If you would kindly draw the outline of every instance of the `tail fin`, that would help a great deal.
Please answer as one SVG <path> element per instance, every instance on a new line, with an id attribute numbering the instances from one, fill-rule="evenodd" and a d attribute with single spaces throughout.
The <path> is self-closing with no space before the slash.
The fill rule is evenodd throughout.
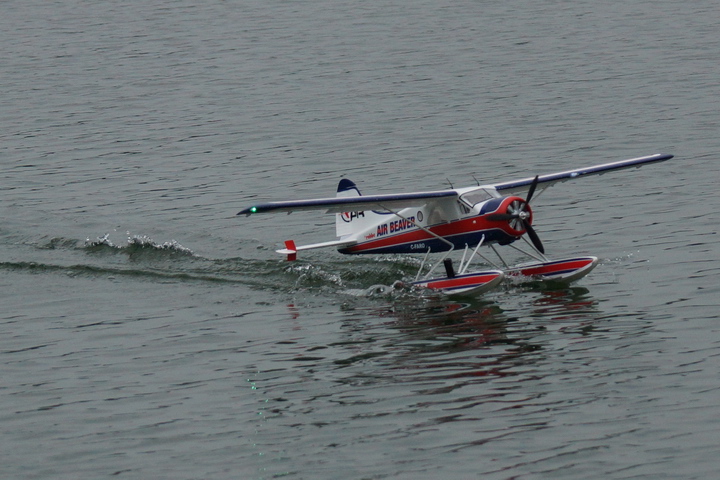
<path id="1" fill-rule="evenodd" d="M 375 225 L 378 221 L 379 214 L 372 211 L 348 211 L 336 215 L 336 236 L 342 239 L 346 237 L 363 231 Z M 347 179 L 343 179 L 339 182 L 336 196 L 340 198 L 359 197 L 361 194 L 355 183 Z"/>
<path id="2" fill-rule="evenodd" d="M 287 261 L 295 261 L 297 258 L 297 248 L 295 242 L 292 240 L 288 240 L 284 242 L 286 249 L 278 250 L 278 254 L 279 253 L 287 255 Z"/>
<path id="3" fill-rule="evenodd" d="M 337 190 L 337 198 L 357 197 L 362 195 L 361 194 L 355 183 L 348 179 L 342 178 L 339 183 Z"/>
<path id="4" fill-rule="evenodd" d="M 336 215 L 336 233 L 337 237 L 341 238 L 354 233 L 355 230 L 352 225 L 353 220 L 357 220 L 362 212 L 344 212 Z M 359 197 L 361 194 L 355 183 L 347 179 L 344 178 L 339 181 L 336 197 L 340 198 Z"/>

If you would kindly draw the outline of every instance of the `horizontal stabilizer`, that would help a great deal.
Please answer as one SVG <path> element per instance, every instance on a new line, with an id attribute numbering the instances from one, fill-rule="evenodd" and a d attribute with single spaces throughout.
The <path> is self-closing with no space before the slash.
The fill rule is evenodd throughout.
<path id="1" fill-rule="evenodd" d="M 277 250 L 277 253 L 287 255 L 287 261 L 295 261 L 297 257 L 297 248 L 293 240 L 288 240 L 284 242 L 286 247 L 285 249 Z"/>

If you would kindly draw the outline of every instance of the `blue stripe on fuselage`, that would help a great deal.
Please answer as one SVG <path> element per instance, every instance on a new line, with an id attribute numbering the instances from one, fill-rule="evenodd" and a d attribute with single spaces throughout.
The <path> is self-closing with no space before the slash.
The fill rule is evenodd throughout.
<path id="1" fill-rule="evenodd" d="M 371 241 L 357 244 L 351 247 L 345 247 L 337 250 L 342 254 L 390 254 L 423 253 L 427 252 L 428 248 L 433 252 L 441 252 L 450 250 L 449 245 L 437 238 L 431 237 L 431 238 L 381 247 L 365 249 L 357 251 L 352 251 L 358 247 L 374 243 Z M 509 235 L 500 229 L 489 229 L 476 232 L 465 233 L 445 236 L 444 238 L 452 243 L 456 249 L 462 249 L 467 245 L 472 248 L 476 246 L 484 235 L 484 244 L 497 243 L 504 245 L 514 242 L 517 238 Z"/>

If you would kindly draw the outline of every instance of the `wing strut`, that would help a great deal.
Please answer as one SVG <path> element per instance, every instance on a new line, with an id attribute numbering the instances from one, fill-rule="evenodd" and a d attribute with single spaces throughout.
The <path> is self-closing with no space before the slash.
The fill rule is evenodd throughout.
<path id="1" fill-rule="evenodd" d="M 413 220 L 405 217 L 398 212 L 389 209 L 381 205 L 384 210 L 408 222 L 441 241 L 450 246 L 449 250 L 445 252 L 440 262 L 437 262 L 426 274 L 423 278 L 429 278 L 432 272 L 442 263 L 445 267 L 448 278 L 456 276 L 452 266 L 452 260 L 448 258 L 456 246 L 451 242 L 443 237 L 420 225 Z M 422 270 L 425 260 L 423 260 L 423 263 L 420 268 L 416 277 L 416 282 Z M 426 259 L 430 251 L 429 247 L 424 259 Z"/>
<path id="2" fill-rule="evenodd" d="M 410 219 L 400 214 L 400 213 L 387 208 L 387 207 L 382 206 L 383 209 L 392 214 L 408 222 L 434 237 L 450 246 L 450 251 L 454 250 L 454 244 L 448 240 L 441 236 L 431 231 L 426 227 L 421 226 L 412 219 Z"/>

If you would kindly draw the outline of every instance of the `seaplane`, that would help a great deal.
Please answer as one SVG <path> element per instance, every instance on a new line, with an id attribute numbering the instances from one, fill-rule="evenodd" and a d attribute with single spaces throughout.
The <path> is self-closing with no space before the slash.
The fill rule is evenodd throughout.
<path id="1" fill-rule="evenodd" d="M 550 260 L 545 254 L 545 249 L 533 225 L 532 199 L 554 184 L 582 177 L 637 167 L 669 160 L 673 155 L 659 153 L 652 155 L 498 183 L 483 185 L 476 181 L 477 185 L 443 190 L 394 194 L 362 195 L 355 183 L 346 178 L 340 179 L 335 197 L 261 203 L 247 207 L 237 214 L 249 216 L 262 213 L 281 212 L 323 211 L 335 215 L 336 240 L 298 246 L 293 240 L 284 241 L 285 248 L 276 251 L 293 261 L 301 251 L 319 248 L 336 248 L 341 254 L 414 254 L 422 258 L 416 277 L 411 282 L 402 282 L 413 287 L 430 289 L 449 295 L 478 295 L 498 287 L 508 277 L 529 277 L 533 279 L 572 282 L 585 276 L 598 264 L 598 258 L 593 255 Z M 533 260 L 512 266 L 506 263 L 496 246 L 509 246 Z M 470 268 L 479 256 L 492 268 L 475 270 Z M 493 261 L 479 252 L 481 246 L 489 247 L 499 260 Z M 430 254 L 441 254 L 440 260 L 427 267 Z M 450 254 L 463 255 L 456 269 Z M 528 245 L 523 249 L 515 244 L 521 238 Z M 435 273 L 440 265 L 444 267 L 440 273 Z"/>

